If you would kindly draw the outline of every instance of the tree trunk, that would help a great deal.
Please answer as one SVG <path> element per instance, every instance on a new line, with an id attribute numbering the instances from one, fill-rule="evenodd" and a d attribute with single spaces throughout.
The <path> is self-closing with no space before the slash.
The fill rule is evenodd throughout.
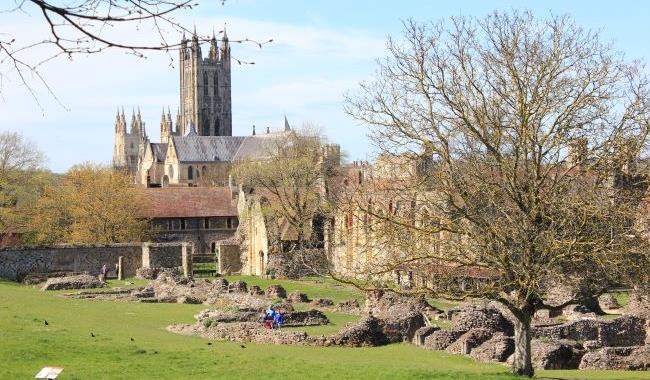
<path id="1" fill-rule="evenodd" d="M 516 374 L 521 376 L 532 377 L 534 373 L 532 365 L 531 350 L 531 341 L 530 316 L 524 316 L 521 318 L 516 318 L 515 323 L 515 334 L 514 338 L 515 346 L 514 359 L 512 365 L 512 371 Z"/>

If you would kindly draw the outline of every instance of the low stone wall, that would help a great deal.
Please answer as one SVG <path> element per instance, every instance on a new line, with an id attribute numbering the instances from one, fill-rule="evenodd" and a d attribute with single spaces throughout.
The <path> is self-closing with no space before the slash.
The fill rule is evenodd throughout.
<path id="1" fill-rule="evenodd" d="M 186 244 L 190 250 L 189 254 L 191 254 L 190 244 L 186 243 L 142 243 L 142 267 L 147 268 L 171 268 L 180 267 L 183 265 L 182 258 L 182 244 Z"/>
<path id="2" fill-rule="evenodd" d="M 222 242 L 223 243 L 219 243 L 218 250 L 218 266 L 219 264 L 218 273 L 225 275 L 229 275 L 241 272 L 242 264 L 240 254 L 240 248 L 239 244 Z"/>
<path id="3" fill-rule="evenodd" d="M 79 273 L 86 272 L 94 275 L 98 275 L 103 265 L 107 265 L 109 271 L 114 271 L 121 257 L 122 273 L 123 277 L 135 276 L 137 269 L 143 267 L 144 262 L 151 263 L 151 261 L 159 267 L 179 267 L 184 265 L 181 260 L 184 250 L 191 252 L 191 244 L 185 243 L 122 243 L 120 244 L 98 245 L 62 245 L 43 247 L 30 247 L 15 249 L 6 249 L 0 250 L 0 278 L 16 281 L 20 281 L 29 274 L 34 273 L 69 272 Z"/>

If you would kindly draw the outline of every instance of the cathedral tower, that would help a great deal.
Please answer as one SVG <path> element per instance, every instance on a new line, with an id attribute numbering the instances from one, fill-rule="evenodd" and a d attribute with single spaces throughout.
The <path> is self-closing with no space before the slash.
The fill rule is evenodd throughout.
<path id="1" fill-rule="evenodd" d="M 180 125 L 177 125 L 177 133 L 184 135 L 190 121 L 194 124 L 198 134 L 208 136 L 232 136 L 230 45 L 225 31 L 219 48 L 214 34 L 211 40 L 209 53 L 207 57 L 203 58 L 200 44 L 195 31 L 190 42 L 184 36 L 181 43 L 180 56 Z"/>
<path id="2" fill-rule="evenodd" d="M 174 133 L 173 129 L 172 118 L 169 109 L 165 115 L 164 107 L 163 109 L 160 126 L 160 139 L 161 143 L 168 143 L 169 140 Z"/>
<path id="3" fill-rule="evenodd" d="M 147 139 L 145 124 L 142 120 L 139 108 L 137 114 L 134 110 L 131 120 L 130 131 L 127 131 L 124 111 L 118 111 L 115 124 L 115 139 L 113 159 L 113 167 L 125 169 L 132 174 L 137 173 L 141 151 L 141 147 Z"/>

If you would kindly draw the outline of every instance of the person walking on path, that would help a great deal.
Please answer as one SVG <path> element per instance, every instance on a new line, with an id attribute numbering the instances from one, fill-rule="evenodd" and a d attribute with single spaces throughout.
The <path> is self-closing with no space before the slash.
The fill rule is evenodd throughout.
<path id="1" fill-rule="evenodd" d="M 99 279 L 103 282 L 107 281 L 106 280 L 106 276 L 108 269 L 106 264 L 103 264 L 103 265 L 100 270 L 100 277 Z"/>

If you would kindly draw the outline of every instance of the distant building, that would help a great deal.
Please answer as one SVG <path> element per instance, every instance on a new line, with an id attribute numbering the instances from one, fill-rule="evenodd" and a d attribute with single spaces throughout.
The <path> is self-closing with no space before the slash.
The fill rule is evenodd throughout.
<path id="1" fill-rule="evenodd" d="M 289 122 L 284 117 L 284 125 L 272 131 L 267 127 L 265 133 L 256 133 L 254 125 L 252 136 L 232 136 L 232 121 L 230 47 L 225 32 L 219 47 L 215 37 L 211 38 L 208 57 L 203 57 L 196 32 L 190 41 L 183 38 L 179 55 L 180 69 L 180 105 L 174 126 L 170 110 L 163 108 L 160 125 L 160 143 L 150 142 L 139 110 L 133 110 L 129 127 L 123 110 L 118 110 L 115 121 L 115 140 L 113 156 L 113 167 L 125 170 L 132 175 L 135 183 L 142 186 L 151 187 L 214 185 L 222 186 L 229 185 L 229 174 L 233 163 L 241 160 L 256 159 L 263 160 L 269 155 L 269 146 L 265 143 L 277 138 L 282 139 L 285 133 L 291 133 Z"/>
<path id="2" fill-rule="evenodd" d="M 155 242 L 193 242 L 195 254 L 216 253 L 218 241 L 233 238 L 239 222 L 236 200 L 233 199 L 233 193 L 230 187 L 187 187 L 185 188 L 155 188 L 137 189 L 146 200 L 142 217 L 151 218 L 151 227 L 156 233 Z"/>

